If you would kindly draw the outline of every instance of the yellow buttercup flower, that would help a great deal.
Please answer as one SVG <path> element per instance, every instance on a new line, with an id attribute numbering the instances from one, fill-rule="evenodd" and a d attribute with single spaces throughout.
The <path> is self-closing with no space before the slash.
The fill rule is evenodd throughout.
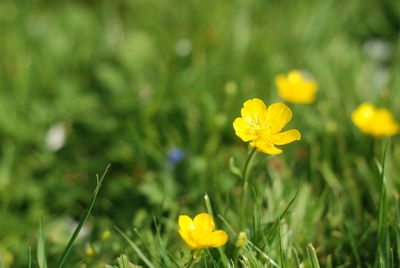
<path id="1" fill-rule="evenodd" d="M 178 221 L 179 229 L 178 231 L 182 239 L 183 239 L 187 246 L 194 250 L 210 247 L 219 247 L 224 245 L 228 241 L 228 236 L 226 232 L 221 230 L 213 231 L 215 226 L 213 218 L 209 214 L 205 213 L 200 213 L 192 220 L 189 216 L 185 215 L 180 215 Z"/>
<path id="2" fill-rule="evenodd" d="M 275 145 L 284 145 L 300 139 L 301 135 L 299 131 L 295 129 L 280 132 L 285 125 L 292 119 L 292 112 L 289 107 L 282 103 L 276 103 L 272 104 L 267 108 L 263 101 L 257 98 L 245 102 L 241 111 L 242 117 L 239 117 L 234 120 L 233 125 L 237 136 L 239 136 L 243 141 L 248 142 L 250 141 L 250 145 L 267 154 L 278 154 L 282 153 L 282 150 L 275 147 Z"/>
<path id="3" fill-rule="evenodd" d="M 371 135 L 377 137 L 390 136 L 398 134 L 400 129 L 400 125 L 396 121 L 390 111 L 384 108 L 377 109 L 373 104 L 366 102 L 357 107 L 357 108 L 352 114 L 352 119 L 354 123 L 360 130 L 366 134 Z"/>
<path id="4" fill-rule="evenodd" d="M 300 72 L 295 70 L 296 71 L 292 71 L 287 75 L 278 75 L 275 80 L 276 86 L 277 86 L 280 97 L 285 100 L 292 103 L 301 103 L 308 104 L 314 102 L 316 93 L 318 88 L 316 81 Z"/>

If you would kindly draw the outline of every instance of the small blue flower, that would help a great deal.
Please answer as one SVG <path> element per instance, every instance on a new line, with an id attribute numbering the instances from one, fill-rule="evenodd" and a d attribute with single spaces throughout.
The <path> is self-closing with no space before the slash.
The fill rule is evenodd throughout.
<path id="1" fill-rule="evenodd" d="M 172 148 L 174 149 L 170 149 L 167 154 L 167 158 L 168 162 L 172 164 L 172 165 L 176 165 L 178 163 L 183 159 L 185 155 L 183 151 L 177 148 Z"/>

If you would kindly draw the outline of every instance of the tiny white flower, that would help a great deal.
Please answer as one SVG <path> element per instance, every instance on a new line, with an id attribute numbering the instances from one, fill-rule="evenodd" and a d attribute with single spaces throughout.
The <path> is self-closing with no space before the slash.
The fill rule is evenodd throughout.
<path id="1" fill-rule="evenodd" d="M 178 56 L 183 57 L 187 56 L 191 53 L 192 49 L 192 44 L 190 40 L 186 39 L 179 39 L 175 46 L 175 51 Z"/>
<path id="2" fill-rule="evenodd" d="M 63 147 L 65 143 L 66 139 L 66 129 L 64 124 L 62 123 L 57 123 L 50 127 L 46 135 L 46 144 L 47 148 L 51 151 L 57 151 Z"/>

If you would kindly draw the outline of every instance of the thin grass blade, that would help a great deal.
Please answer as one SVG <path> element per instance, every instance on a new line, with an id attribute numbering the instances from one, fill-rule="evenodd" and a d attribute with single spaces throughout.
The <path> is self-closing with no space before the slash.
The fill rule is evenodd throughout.
<path id="1" fill-rule="evenodd" d="M 377 254 L 376 256 L 375 265 L 378 266 L 380 265 L 389 266 L 390 260 L 390 255 L 389 251 L 390 251 L 388 231 L 388 222 L 387 224 L 388 211 L 387 192 L 385 180 L 385 168 L 386 158 L 388 150 L 389 142 L 387 142 L 384 148 L 382 159 L 382 165 L 377 160 L 376 163 L 380 173 L 381 192 L 380 194 L 379 207 L 378 230 L 377 238 L 378 244 Z"/>
<path id="2" fill-rule="evenodd" d="M 42 216 L 40 223 L 39 237 L 37 247 L 37 256 L 38 266 L 41 268 L 47 268 L 47 264 L 46 247 L 46 243 L 44 221 L 44 216 Z"/>
<path id="3" fill-rule="evenodd" d="M 28 268 L 31 268 L 32 264 L 32 260 L 31 247 L 29 247 L 28 250 Z"/>
<path id="4" fill-rule="evenodd" d="M 308 243 L 307 249 L 311 263 L 312 267 L 315 268 L 320 268 L 320 267 L 316 251 L 315 250 L 315 249 L 311 243 L 309 245 Z"/>
<path id="5" fill-rule="evenodd" d="M 120 234 L 131 247 L 136 253 L 139 257 L 147 266 L 151 268 L 155 268 L 155 266 L 145 255 L 135 243 L 123 232 L 117 227 L 115 227 L 116 231 Z"/>
<path id="6" fill-rule="evenodd" d="M 205 193 L 204 198 L 206 207 L 208 214 L 212 216 L 214 219 L 214 215 L 210 199 L 207 193 Z M 227 257 L 223 251 L 221 247 L 218 247 L 217 249 L 221 257 L 221 260 L 224 266 L 225 267 L 229 267 L 229 262 Z M 216 228 L 216 225 L 215 226 Z"/>
<path id="7" fill-rule="evenodd" d="M 74 232 L 69 241 L 61 257 L 57 267 L 62 268 L 64 265 L 67 258 L 78 235 L 84 224 L 88 218 L 94 206 L 97 196 L 102 185 L 102 183 L 109 169 L 110 165 L 110 163 L 106 168 L 99 180 L 97 176 L 96 178 L 97 184 L 92 196 L 91 200 L 87 209 L 84 216 L 82 218 L 74 231 Z"/>

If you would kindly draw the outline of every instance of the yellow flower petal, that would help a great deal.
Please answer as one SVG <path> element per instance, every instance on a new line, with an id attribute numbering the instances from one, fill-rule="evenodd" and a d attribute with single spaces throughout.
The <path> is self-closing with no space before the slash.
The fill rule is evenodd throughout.
<path id="1" fill-rule="evenodd" d="M 262 139 L 258 139 L 258 140 L 251 142 L 250 145 L 257 148 L 258 150 L 263 152 L 267 154 L 273 154 L 273 155 L 282 153 L 282 150 L 275 147 L 273 143 L 268 141 L 269 140 Z"/>
<path id="2" fill-rule="evenodd" d="M 198 248 L 198 245 L 192 238 L 189 231 L 184 231 L 180 229 L 179 228 L 178 232 L 181 237 L 185 243 L 189 248 L 194 249 Z"/>
<path id="3" fill-rule="evenodd" d="M 213 219 L 209 214 L 205 213 L 199 213 L 193 220 L 194 225 L 196 229 L 196 230 L 203 231 L 207 231 L 212 232 L 212 229 L 213 231 L 215 225 Z"/>
<path id="4" fill-rule="evenodd" d="M 180 215 L 178 221 L 178 225 L 180 229 L 185 231 L 189 229 L 193 229 L 194 227 L 192 219 L 189 216 L 185 215 Z"/>
<path id="5" fill-rule="evenodd" d="M 219 230 L 211 233 L 210 240 L 210 246 L 213 247 L 219 247 L 224 245 L 228 240 L 228 236 L 226 232 L 221 230 Z"/>
<path id="6" fill-rule="evenodd" d="M 291 129 L 291 130 L 286 131 L 275 134 L 270 137 L 270 139 L 273 144 L 280 145 L 284 145 L 292 142 L 296 140 L 300 140 L 301 139 L 301 135 L 299 131 L 295 129 Z"/>
<path id="7" fill-rule="evenodd" d="M 257 98 L 255 98 L 245 102 L 241 111 L 242 118 L 251 125 L 251 126 L 256 128 L 260 126 L 264 126 L 266 122 L 266 113 L 267 109 L 266 106 L 263 101 Z"/>
<path id="8" fill-rule="evenodd" d="M 235 130 L 236 135 L 240 137 L 244 142 L 247 142 L 252 140 L 256 137 L 255 136 L 254 130 L 249 123 L 242 118 L 240 117 L 237 117 L 233 123 L 233 126 Z"/>
<path id="9" fill-rule="evenodd" d="M 390 111 L 384 108 L 380 109 L 377 109 L 374 116 L 373 117 L 372 134 L 378 137 L 383 136 L 391 136 L 397 134 L 399 131 L 399 125 L 395 120 L 393 116 Z"/>
<path id="10" fill-rule="evenodd" d="M 290 121 L 292 117 L 292 113 L 289 107 L 282 103 L 274 103 L 269 106 L 267 110 L 266 117 L 267 122 L 268 122 L 267 126 L 270 132 L 269 134 L 275 134 L 280 131 L 281 131 L 284 126 Z"/>
<path id="11" fill-rule="evenodd" d="M 193 249 L 197 248 L 197 244 L 193 239 L 191 235 L 191 231 L 194 229 L 194 225 L 192 220 L 189 216 L 185 215 L 180 215 L 178 221 L 179 229 L 178 231 L 181 237 L 188 246 Z"/>
<path id="12" fill-rule="evenodd" d="M 198 230 L 191 232 L 191 234 L 193 241 L 195 241 L 197 245 L 196 247 L 199 248 L 206 248 L 211 246 L 211 240 L 210 242 L 211 233 L 213 232 L 206 232 Z"/>

